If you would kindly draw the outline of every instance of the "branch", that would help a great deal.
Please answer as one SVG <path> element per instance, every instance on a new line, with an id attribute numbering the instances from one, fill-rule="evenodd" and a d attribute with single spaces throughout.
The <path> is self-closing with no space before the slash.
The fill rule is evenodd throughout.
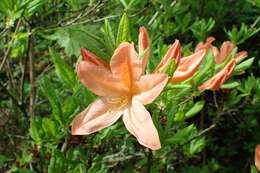
<path id="1" fill-rule="evenodd" d="M 216 124 L 213 124 L 207 128 L 203 130 L 198 134 L 190 139 L 184 143 L 179 146 L 182 146 L 187 145 L 189 143 L 195 139 L 196 139 L 202 136 L 206 133 L 207 133 L 212 130 L 212 129 L 216 127 Z"/>
<path id="2" fill-rule="evenodd" d="M 29 111 L 29 115 L 32 116 L 34 115 L 35 103 L 35 92 L 36 94 L 35 88 L 36 90 L 35 86 L 34 69 L 34 64 L 33 47 L 33 41 L 32 34 L 31 34 L 30 34 L 28 38 L 28 49 L 29 53 L 28 51 L 29 65 L 29 77 L 31 88 L 30 94 Z M 29 28 L 29 32 L 31 33 L 31 29 L 30 25 L 28 26 Z"/>
<path id="3" fill-rule="evenodd" d="M 13 43 L 15 38 L 13 35 L 12 39 L 11 39 L 6 52 L 5 51 L 4 57 L 1 63 L 0 68 L 0 72 L 2 70 L 7 59 L 11 50 L 11 46 Z M 15 30 L 14 35 L 16 35 L 19 29 L 21 22 L 21 18 L 20 18 L 17 23 Z"/>

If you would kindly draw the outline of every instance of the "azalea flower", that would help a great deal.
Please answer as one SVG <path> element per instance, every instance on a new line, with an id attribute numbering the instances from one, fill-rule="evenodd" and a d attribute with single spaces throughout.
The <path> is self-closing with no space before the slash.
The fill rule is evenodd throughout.
<path id="1" fill-rule="evenodd" d="M 217 47 L 216 47 L 212 45 L 212 42 L 216 39 L 213 37 L 208 37 L 205 43 L 200 42 L 196 47 L 196 51 L 203 49 L 207 49 L 211 48 L 212 51 L 215 58 L 215 60 L 216 64 L 220 64 L 224 62 L 231 54 L 232 52 L 235 48 L 236 47 L 232 42 L 228 41 L 223 42 L 219 50 Z"/>
<path id="2" fill-rule="evenodd" d="M 146 29 L 144 28 L 146 27 L 140 27 L 139 31 L 138 48 L 139 52 L 139 56 L 142 60 L 142 68 L 143 70 L 142 69 L 143 73 L 145 69 L 148 62 L 148 61 L 150 54 L 150 41 L 148 33 Z"/>
<path id="3" fill-rule="evenodd" d="M 255 165 L 259 172 L 260 170 L 260 145 L 257 145 L 255 151 Z"/>
<path id="4" fill-rule="evenodd" d="M 184 81 L 189 78 L 193 76 L 201 63 L 206 54 L 207 50 L 205 49 L 203 49 L 189 56 L 181 58 L 179 65 L 173 75 L 172 80 L 171 78 L 171 83 L 175 84 Z"/>
<path id="5" fill-rule="evenodd" d="M 161 147 L 158 133 L 153 123 L 150 113 L 143 106 L 153 102 L 159 95 L 167 83 L 168 79 L 167 75 L 163 73 L 150 74 L 146 75 L 142 75 L 144 70 L 143 64 L 147 63 L 144 56 L 143 60 L 138 59 L 138 55 L 134 48 L 134 45 L 126 42 L 120 44 L 118 48 L 114 52 L 109 64 L 105 62 L 100 58 L 85 49 L 81 49 L 81 55 L 83 56 L 83 60 L 77 66 L 77 73 L 80 80 L 87 88 L 100 97 L 90 105 L 83 111 L 76 116 L 72 123 L 72 135 L 87 135 L 98 131 L 113 124 L 122 116 L 123 121 L 128 131 L 137 138 L 139 143 L 153 150 L 157 150 Z M 147 37 L 144 30 L 142 28 L 140 33 L 144 35 L 139 37 L 143 40 L 139 40 L 139 51 L 145 51 L 148 47 Z"/>
<path id="6" fill-rule="evenodd" d="M 175 40 L 175 41 L 168 50 L 165 55 L 155 69 L 154 72 L 160 72 L 164 71 L 170 61 L 174 60 L 175 65 L 178 66 L 180 60 L 181 54 L 181 46 L 179 40 Z"/>
<path id="7" fill-rule="evenodd" d="M 221 70 L 211 78 L 202 84 L 198 89 L 202 91 L 207 89 L 212 90 L 219 90 L 219 89 L 224 82 L 230 77 L 232 73 L 235 68 L 236 64 L 240 59 L 245 57 L 247 56 L 247 52 L 246 51 L 242 51 L 238 53 L 237 53 L 231 61 Z"/>
<path id="8" fill-rule="evenodd" d="M 201 63 L 206 53 L 206 49 L 204 48 L 187 57 L 185 57 L 181 58 L 181 46 L 179 40 L 175 40 L 175 41 L 168 51 L 162 59 L 158 66 L 156 68 L 154 72 L 161 72 L 166 70 L 164 69 L 168 67 L 167 66 L 171 61 L 172 60 L 174 61 L 176 66 L 176 70 L 173 71 L 171 82 L 172 83 L 174 84 L 179 83 L 193 76 L 197 69 Z"/>
<path id="9" fill-rule="evenodd" d="M 232 59 L 225 67 L 211 78 L 202 84 L 199 88 L 201 91 L 209 89 L 214 90 L 219 90 L 220 86 L 230 77 L 235 67 L 235 59 Z"/>

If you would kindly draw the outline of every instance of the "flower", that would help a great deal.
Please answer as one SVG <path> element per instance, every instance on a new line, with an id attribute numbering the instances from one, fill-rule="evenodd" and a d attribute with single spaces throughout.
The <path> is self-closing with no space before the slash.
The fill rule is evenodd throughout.
<path id="1" fill-rule="evenodd" d="M 178 66 L 180 60 L 181 54 L 181 46 L 179 40 L 175 40 L 175 41 L 168 50 L 164 57 L 163 57 L 161 61 L 157 66 L 154 71 L 155 72 L 160 72 L 164 71 L 168 64 L 172 60 L 174 60 L 176 66 Z"/>
<path id="2" fill-rule="evenodd" d="M 206 53 L 206 49 L 201 48 L 199 51 L 187 57 L 181 58 L 181 46 L 179 40 L 175 40 L 173 44 L 162 59 L 158 66 L 156 68 L 154 72 L 165 72 L 166 69 L 167 71 L 168 64 L 171 63 L 171 60 L 174 60 L 175 64 L 175 69 L 171 70 L 173 71 L 171 77 L 172 75 L 171 83 L 175 84 L 183 81 L 193 76 L 203 59 Z"/>
<path id="3" fill-rule="evenodd" d="M 199 88 L 200 92 L 201 91 L 209 89 L 214 90 L 219 90 L 220 86 L 230 77 L 235 67 L 235 59 L 232 59 L 225 67 L 211 78 L 202 84 Z"/>
<path id="4" fill-rule="evenodd" d="M 139 57 L 143 58 L 142 59 L 142 66 L 143 72 L 144 72 L 146 65 L 147 65 L 150 54 L 150 45 L 149 47 L 150 43 L 149 36 L 147 30 L 146 31 L 145 27 L 140 27 L 139 32 L 138 47 L 139 53 Z"/>
<path id="5" fill-rule="evenodd" d="M 236 53 L 234 57 L 230 60 L 224 68 L 217 73 L 211 78 L 202 84 L 198 89 L 202 91 L 207 89 L 214 90 L 219 90 L 219 89 L 224 82 L 230 77 L 232 73 L 235 68 L 236 64 L 240 62 L 243 58 L 247 57 L 247 52 L 245 51 L 241 51 L 237 53 Z M 216 64 L 220 64 L 224 62 L 230 55 L 235 48 L 235 45 L 228 41 L 224 42 L 219 51 L 214 45 L 213 47 L 211 43 L 215 40 L 213 37 L 209 37 L 206 42 L 207 43 L 199 43 L 196 48 L 197 51 L 203 48 L 211 48 L 215 59 Z"/>
<path id="6" fill-rule="evenodd" d="M 195 73 L 197 69 L 201 63 L 203 59 L 206 54 L 206 49 L 202 49 L 187 57 L 181 58 L 179 65 L 173 75 L 172 80 L 171 78 L 171 83 L 175 84 L 178 83 L 179 83 L 193 76 Z"/>
<path id="7" fill-rule="evenodd" d="M 203 49 L 207 49 L 211 48 L 215 59 L 216 64 L 220 64 L 224 62 L 231 54 L 232 52 L 235 48 L 236 47 L 232 42 L 228 41 L 223 42 L 219 50 L 217 47 L 216 47 L 212 45 L 212 42 L 216 39 L 213 37 L 208 37 L 205 43 L 200 42 L 196 47 L 196 51 Z"/>
<path id="8" fill-rule="evenodd" d="M 259 172 L 260 170 L 260 145 L 257 145 L 255 151 L 255 165 Z"/>
<path id="9" fill-rule="evenodd" d="M 168 79 L 167 75 L 163 73 L 159 73 L 146 75 L 142 75 L 143 71 L 143 61 L 139 60 L 133 44 L 126 42 L 120 44 L 118 48 L 114 52 L 109 64 L 103 62 L 103 60 L 92 53 L 84 49 L 80 50 L 84 60 L 80 62 L 77 67 L 77 73 L 80 81 L 90 90 L 101 97 L 91 104 L 83 111 L 76 116 L 72 123 L 72 135 L 87 135 L 98 131 L 113 124 L 122 116 L 123 121 L 128 131 L 137 138 L 138 142 L 146 147 L 155 150 L 161 147 L 158 133 L 153 123 L 150 113 L 145 109 L 144 105 L 151 103 L 161 92 L 167 83 Z M 146 49 L 144 39 L 141 44 L 144 46 L 142 50 Z"/>
<path id="10" fill-rule="evenodd" d="M 230 77 L 232 73 L 235 68 L 236 64 L 237 63 L 239 62 L 241 58 L 243 58 L 247 56 L 247 52 L 246 51 L 242 51 L 238 53 L 237 53 L 231 61 L 221 70 L 211 78 L 202 84 L 198 89 L 202 91 L 207 89 L 214 90 L 219 90 L 219 89 L 224 82 Z"/>

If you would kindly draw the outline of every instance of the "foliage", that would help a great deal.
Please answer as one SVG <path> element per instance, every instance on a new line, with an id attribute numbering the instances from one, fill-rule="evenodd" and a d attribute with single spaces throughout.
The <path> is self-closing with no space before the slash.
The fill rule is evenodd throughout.
<path id="1" fill-rule="evenodd" d="M 175 172 L 182 173 L 247 172 L 256 173 L 253 154 L 254 149 L 260 138 L 260 97 L 259 58 L 260 4 L 259 0 L 216 1 L 212 0 L 207 1 L 203 0 L 192 1 L 188 0 L 173 1 L 169 0 L 156 1 L 128 0 L 77 0 L 1 0 L 0 5 L 0 100 L 0 171 L 24 173 L 43 172 L 55 173 L 64 172 L 74 173 L 137 172 Z M 212 50 L 208 52 L 195 75 L 190 79 L 176 85 L 168 84 L 164 92 L 158 97 L 154 103 L 146 106 L 152 115 L 153 121 L 160 135 L 162 150 L 152 151 L 139 145 L 135 138 L 128 133 L 121 121 L 97 133 L 85 136 L 74 136 L 70 134 L 70 125 L 74 117 L 91 103 L 96 97 L 78 81 L 75 70 L 77 64 L 80 59 L 80 48 L 84 47 L 108 61 L 116 48 L 121 42 L 126 41 L 137 43 L 139 26 L 145 26 L 150 34 L 152 53 L 146 72 L 152 72 L 175 39 L 179 39 L 182 44 L 182 56 L 190 55 L 199 41 L 204 41 L 209 36 L 215 36 L 217 46 L 227 39 L 238 45 L 238 50 L 233 51 L 232 56 L 239 50 L 245 50 L 249 52 L 249 57 L 236 66 L 232 77 L 223 85 L 219 91 L 208 91 L 201 93 L 197 89 L 202 83 L 215 74 L 221 66 L 215 65 Z"/>

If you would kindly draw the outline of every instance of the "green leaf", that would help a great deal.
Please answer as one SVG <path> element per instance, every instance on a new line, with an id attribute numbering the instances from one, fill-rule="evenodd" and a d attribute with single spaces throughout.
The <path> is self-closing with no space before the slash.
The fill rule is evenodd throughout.
<path id="1" fill-rule="evenodd" d="M 102 29 L 103 37 L 104 35 L 104 42 L 107 49 L 110 55 L 112 55 L 113 52 L 115 48 L 115 37 L 112 29 L 110 24 L 108 20 L 106 18 L 104 25 Z"/>
<path id="2" fill-rule="evenodd" d="M 178 111 L 175 115 L 174 120 L 174 121 L 178 122 L 183 121 L 185 117 L 185 112 L 184 114 L 183 110 Z"/>
<path id="3" fill-rule="evenodd" d="M 206 101 L 202 100 L 200 101 L 199 101 L 196 103 L 194 105 L 190 110 L 185 113 L 185 118 L 191 118 L 192 117 L 201 111 L 204 106 L 205 102 Z"/>
<path id="4" fill-rule="evenodd" d="M 43 140 L 44 133 L 42 129 L 42 119 L 38 117 L 35 117 L 31 119 L 30 123 L 30 127 L 29 131 L 32 138 L 36 143 L 41 144 L 42 142 L 42 138 Z"/>
<path id="5" fill-rule="evenodd" d="M 226 83 L 221 86 L 221 89 L 232 89 L 237 87 L 241 84 L 240 83 L 235 81 L 233 82 Z"/>
<path id="6" fill-rule="evenodd" d="M 4 163 L 10 160 L 12 160 L 4 155 L 0 154 L 0 167 L 1 169 L 4 165 Z"/>
<path id="7" fill-rule="evenodd" d="M 187 141 L 192 138 L 197 131 L 196 127 L 193 124 L 189 126 L 179 130 L 172 136 L 165 140 L 166 143 L 171 145 L 182 144 L 186 142 Z"/>
<path id="8" fill-rule="evenodd" d="M 197 84 L 199 85 L 200 84 L 214 74 L 214 70 L 215 64 L 214 57 L 212 52 L 209 48 L 209 50 L 206 56 L 203 61 L 203 62 L 195 76 L 192 78 L 196 83 Z"/>
<path id="9" fill-rule="evenodd" d="M 62 80 L 69 86 L 72 88 L 70 89 L 75 89 L 77 83 L 76 76 L 74 72 L 64 61 L 58 53 L 53 52 L 51 48 L 49 48 L 50 55 L 55 66 L 55 69 L 57 74 L 60 78 Z"/>
<path id="10" fill-rule="evenodd" d="M 63 173 L 67 171 L 65 169 L 66 161 L 63 155 L 60 151 L 54 149 L 52 153 L 52 156 L 50 162 L 48 166 L 48 173 Z"/>
<path id="11" fill-rule="evenodd" d="M 56 120 L 62 125 L 64 125 L 64 123 L 62 111 L 61 104 L 59 99 L 55 90 L 52 86 L 50 80 L 46 77 L 44 77 L 41 81 L 41 89 L 43 93 L 48 99 L 49 103 L 50 102 L 52 110 L 52 114 L 55 120 Z"/>
<path id="12" fill-rule="evenodd" d="M 191 85 L 187 84 L 174 84 L 174 85 L 170 83 L 168 83 L 166 87 L 166 90 L 181 89 L 191 88 Z"/>
<path id="13" fill-rule="evenodd" d="M 249 59 L 248 59 L 244 61 L 235 67 L 235 69 L 233 73 L 235 75 L 240 74 L 244 72 L 244 70 L 248 69 L 253 63 L 254 59 L 254 57 Z"/>
<path id="14" fill-rule="evenodd" d="M 121 43 L 125 41 L 130 41 L 130 31 L 129 20 L 126 14 L 124 13 L 122 17 L 121 18 L 118 28 L 117 38 L 116 40 L 116 44 L 117 46 Z"/>
<path id="15" fill-rule="evenodd" d="M 58 128 L 54 121 L 53 121 L 49 118 L 43 118 L 42 121 L 42 127 L 44 131 L 48 138 L 57 138 L 58 130 Z"/>
<path id="16" fill-rule="evenodd" d="M 103 50 L 103 46 L 102 39 L 98 36 L 97 28 L 89 26 L 73 25 L 75 26 L 64 27 L 56 29 L 55 33 L 54 34 L 45 36 L 45 38 L 52 40 L 56 40 L 59 45 L 65 49 L 65 53 L 72 57 L 72 55 L 79 56 L 80 54 L 80 48 L 84 47 L 100 56 L 100 57 L 104 58 L 108 57 L 106 53 Z"/>
<path id="17" fill-rule="evenodd" d="M 36 172 L 29 169 L 23 168 L 18 168 L 17 171 L 19 173 L 36 173 Z"/>
<path id="18" fill-rule="evenodd" d="M 251 173 L 258 173 L 258 172 L 255 166 L 253 165 L 251 165 L 250 170 L 251 168 Z"/>
<path id="19" fill-rule="evenodd" d="M 103 163 L 102 160 L 102 156 L 97 155 L 96 157 L 95 155 L 95 157 L 90 168 L 88 169 L 88 173 L 104 173 L 108 172 L 107 168 L 106 167 Z"/>
<path id="20" fill-rule="evenodd" d="M 65 118 L 65 120 L 69 120 L 68 119 L 67 117 L 71 117 L 69 116 L 74 113 L 77 109 L 77 108 L 79 105 L 79 103 L 77 99 L 73 96 L 69 97 L 65 100 L 65 101 L 63 105 L 64 105 L 62 109 L 63 109 L 63 114 Z"/>
<path id="21" fill-rule="evenodd" d="M 191 156 L 202 151 L 202 150 L 205 146 L 206 145 L 206 141 L 204 137 L 196 139 L 195 139 L 191 141 L 190 145 L 188 147 L 188 155 L 192 155 Z"/>

